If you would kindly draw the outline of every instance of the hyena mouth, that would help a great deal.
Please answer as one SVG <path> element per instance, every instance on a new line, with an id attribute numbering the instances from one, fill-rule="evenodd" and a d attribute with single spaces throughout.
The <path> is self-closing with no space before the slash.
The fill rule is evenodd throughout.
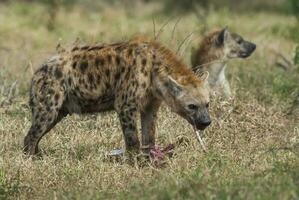
<path id="1" fill-rule="evenodd" d="M 239 52 L 239 57 L 242 58 L 246 58 L 250 56 L 252 52 L 241 52 L 240 54 Z"/>

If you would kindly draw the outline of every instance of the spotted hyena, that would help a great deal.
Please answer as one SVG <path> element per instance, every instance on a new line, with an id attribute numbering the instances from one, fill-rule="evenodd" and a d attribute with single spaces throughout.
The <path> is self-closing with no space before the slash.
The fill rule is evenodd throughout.
<path id="1" fill-rule="evenodd" d="M 194 50 L 191 57 L 192 67 L 194 71 L 201 70 L 208 71 L 210 75 L 208 81 L 212 89 L 216 90 L 222 94 L 227 98 L 231 97 L 231 92 L 229 84 L 225 76 L 225 72 L 227 61 L 231 59 L 238 58 L 245 58 L 249 57 L 256 48 L 255 44 L 245 40 L 239 35 L 235 33 L 232 33 L 226 28 L 214 31 L 207 35 L 201 42 L 198 49 Z"/>
<path id="2" fill-rule="evenodd" d="M 24 140 L 24 152 L 30 155 L 38 154 L 38 144 L 42 137 L 48 132 L 63 118 L 69 114 L 75 113 L 79 114 L 94 113 L 113 110 L 117 112 L 121 125 L 127 151 L 139 151 L 140 143 L 137 134 L 137 117 L 140 113 L 142 130 L 142 144 L 145 148 L 155 144 L 155 122 L 157 112 L 161 103 L 165 102 L 173 111 L 177 113 L 198 129 L 204 130 L 211 122 L 208 112 L 209 98 L 208 91 L 205 83 L 208 77 L 207 71 L 198 77 L 171 51 L 156 41 L 143 36 L 138 36 L 128 41 L 120 43 L 75 47 L 51 58 L 36 71 L 33 77 L 30 92 L 30 106 L 32 110 L 32 124 L 28 133 Z"/>

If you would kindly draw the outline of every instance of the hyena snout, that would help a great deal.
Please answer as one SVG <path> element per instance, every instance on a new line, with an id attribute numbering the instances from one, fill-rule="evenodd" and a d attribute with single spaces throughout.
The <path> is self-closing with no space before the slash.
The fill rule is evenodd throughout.
<path id="1" fill-rule="evenodd" d="M 211 123 L 211 119 L 207 111 L 205 110 L 200 112 L 199 112 L 194 115 L 193 118 L 194 125 L 196 129 L 203 130 L 208 127 Z"/>
<path id="2" fill-rule="evenodd" d="M 241 52 L 240 50 L 239 57 L 243 58 L 247 58 L 248 57 L 254 52 L 256 48 L 256 44 L 255 44 L 251 42 L 245 41 L 243 45 L 243 49 Z"/>

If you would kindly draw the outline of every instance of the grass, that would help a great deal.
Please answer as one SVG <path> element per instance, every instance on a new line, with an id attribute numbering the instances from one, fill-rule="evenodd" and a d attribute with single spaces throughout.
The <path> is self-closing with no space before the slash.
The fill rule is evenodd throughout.
<path id="1" fill-rule="evenodd" d="M 211 10 L 206 18 L 209 29 L 226 25 L 232 30 L 255 42 L 259 46 L 253 56 L 245 61 L 236 60 L 229 63 L 228 73 L 236 99 L 226 102 L 214 98 L 211 104 L 212 125 L 206 132 L 206 138 L 208 153 L 203 153 L 190 126 L 182 119 L 164 107 L 160 110 L 157 128 L 157 143 L 163 145 L 175 142 L 180 138 L 184 138 L 184 143 L 176 148 L 173 158 L 169 159 L 166 166 L 162 168 L 155 168 L 149 164 L 145 166 L 131 165 L 127 163 L 107 161 L 105 154 L 111 150 L 124 146 L 119 123 L 115 113 L 103 113 L 98 115 L 82 116 L 73 115 L 66 118 L 44 137 L 40 145 L 43 152 L 43 158 L 38 160 L 27 159 L 22 152 L 23 139 L 30 125 L 30 112 L 27 104 L 28 98 L 28 89 L 32 72 L 47 58 L 55 53 L 55 47 L 59 41 L 64 47 L 70 44 L 78 37 L 87 42 L 103 41 L 108 42 L 127 39 L 137 31 L 153 35 L 153 24 L 152 17 L 154 16 L 157 31 L 169 17 L 163 13 L 159 3 L 144 4 L 139 3 L 132 7 L 98 5 L 93 8 L 78 4 L 71 9 L 59 8 L 54 30 L 47 30 L 47 7 L 36 3 L 29 4 L 17 2 L 8 4 L 0 4 L 0 101 L 5 98 L 11 84 L 17 80 L 17 93 L 12 103 L 0 107 L 0 199 L 191 199 L 299 199 L 299 127 L 298 118 L 286 115 L 294 93 L 298 92 L 298 69 L 292 69 L 285 71 L 273 64 L 276 58 L 270 49 L 275 49 L 291 59 L 296 45 L 296 18 L 283 13 L 248 10 L 247 12 L 231 12 L 227 9 Z M 185 14 L 175 30 L 174 39 L 170 38 L 177 18 L 173 18 L 165 28 L 159 39 L 175 50 L 183 39 L 191 32 L 195 31 L 191 44 L 185 46 L 182 55 L 185 61 L 189 63 L 191 45 L 195 47 L 200 37 L 201 21 L 191 14 Z"/>

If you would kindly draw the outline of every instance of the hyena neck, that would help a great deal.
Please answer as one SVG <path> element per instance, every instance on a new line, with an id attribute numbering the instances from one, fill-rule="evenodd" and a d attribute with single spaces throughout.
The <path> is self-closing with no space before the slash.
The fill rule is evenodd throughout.
<path id="1" fill-rule="evenodd" d="M 211 86 L 220 85 L 226 80 L 225 75 L 226 66 L 227 66 L 226 62 L 218 62 L 220 63 L 215 63 L 211 64 L 205 68 L 209 73 L 209 76 L 208 81 Z"/>

